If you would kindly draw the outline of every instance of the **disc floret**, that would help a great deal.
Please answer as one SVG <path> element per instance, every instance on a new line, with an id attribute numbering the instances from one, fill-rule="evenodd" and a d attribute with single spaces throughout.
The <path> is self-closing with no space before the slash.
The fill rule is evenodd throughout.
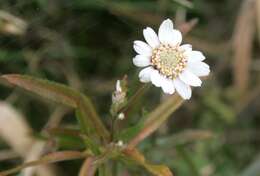
<path id="1" fill-rule="evenodd" d="M 177 78 L 179 74 L 183 71 L 187 64 L 187 60 L 185 56 L 183 51 L 179 49 L 179 46 L 173 46 L 169 44 L 161 44 L 160 46 L 154 49 L 153 49 L 151 61 L 153 67 L 159 71 L 160 73 L 168 78 L 173 79 Z"/>

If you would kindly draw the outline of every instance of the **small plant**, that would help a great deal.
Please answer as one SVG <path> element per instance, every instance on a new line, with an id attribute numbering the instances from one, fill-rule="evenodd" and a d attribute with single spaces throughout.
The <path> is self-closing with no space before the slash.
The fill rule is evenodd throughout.
<path id="1" fill-rule="evenodd" d="M 134 64 L 139 67 L 147 67 L 140 71 L 139 76 L 141 82 L 146 83 L 150 82 L 157 87 L 161 87 L 164 93 L 168 94 L 172 94 L 152 111 L 147 114 L 145 118 L 140 120 L 136 125 L 126 128 L 118 128 L 118 123 L 128 120 L 128 112 L 149 87 L 149 84 L 142 84 L 133 96 L 128 99 L 128 86 L 127 77 L 117 81 L 115 90 L 112 94 L 112 102 L 110 110 L 111 122 L 109 129 L 97 112 L 90 99 L 85 95 L 64 85 L 28 76 L 13 74 L 0 76 L 12 84 L 61 104 L 69 106 L 75 109 L 75 116 L 78 120 L 79 130 L 71 129 L 57 128 L 48 130 L 50 135 L 58 138 L 60 134 L 67 136 L 84 146 L 83 150 L 72 150 L 62 150 L 47 154 L 40 159 L 36 161 L 25 163 L 15 168 L 1 172 L 0 175 L 5 176 L 15 173 L 27 167 L 67 160 L 84 159 L 79 176 L 92 176 L 98 174 L 99 176 L 114 175 L 118 173 L 112 173 L 111 168 L 116 167 L 119 162 L 129 167 L 140 166 L 144 168 L 153 175 L 162 176 L 169 176 L 173 175 L 169 168 L 163 165 L 155 165 L 146 160 L 144 156 L 136 147 L 143 140 L 159 128 L 176 109 L 181 106 L 185 99 L 191 99 L 191 90 L 190 86 L 201 86 L 202 82 L 199 77 L 208 75 L 210 71 L 208 65 L 202 61 L 206 58 L 200 51 L 193 51 L 190 44 L 181 45 L 182 39 L 181 32 L 173 28 L 173 24 L 171 20 L 167 19 L 160 26 L 158 35 L 150 28 L 143 29 L 144 37 L 147 43 L 140 41 L 134 41 L 134 49 L 138 54 L 133 60 Z M 178 96 L 175 92 L 178 92 Z"/>

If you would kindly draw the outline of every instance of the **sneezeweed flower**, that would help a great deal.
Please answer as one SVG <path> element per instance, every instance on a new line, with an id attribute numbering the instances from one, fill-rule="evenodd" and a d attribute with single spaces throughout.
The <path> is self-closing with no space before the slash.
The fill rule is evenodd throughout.
<path id="1" fill-rule="evenodd" d="M 138 40 L 134 42 L 134 49 L 138 54 L 133 58 L 133 62 L 137 67 L 146 67 L 140 71 L 139 76 L 140 81 L 145 83 L 150 82 L 157 87 L 161 87 L 164 92 L 168 94 L 173 94 L 176 90 L 183 99 L 190 99 L 192 92 L 190 86 L 199 87 L 201 86 L 202 82 L 199 77 L 208 75 L 210 71 L 209 67 L 205 62 L 204 64 L 205 57 L 200 51 L 196 51 L 192 50 L 192 46 L 188 44 L 181 45 L 182 39 L 182 35 L 180 31 L 173 28 L 173 23 L 170 19 L 166 19 L 168 20 L 163 21 L 159 28 L 158 36 L 152 28 L 148 27 L 142 31 L 145 39 L 147 43 Z"/>

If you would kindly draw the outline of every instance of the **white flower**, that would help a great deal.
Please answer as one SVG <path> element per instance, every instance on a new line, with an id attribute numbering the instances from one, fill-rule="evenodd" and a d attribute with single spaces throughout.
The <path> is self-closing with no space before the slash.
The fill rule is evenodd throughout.
<path id="1" fill-rule="evenodd" d="M 125 114 L 123 113 L 119 113 L 118 116 L 119 121 L 120 120 L 124 120 L 125 118 Z"/>
<path id="2" fill-rule="evenodd" d="M 193 51 L 191 45 L 187 44 L 181 45 L 182 40 L 182 36 L 181 32 L 173 28 L 173 23 L 170 19 L 166 19 L 168 20 L 163 21 L 159 29 L 158 36 L 152 28 L 148 27 L 142 31 L 145 39 L 147 43 L 138 40 L 134 42 L 134 49 L 138 54 L 133 59 L 133 63 L 138 67 L 145 67 L 140 71 L 139 75 L 140 81 L 145 83 L 150 82 L 157 87 L 161 87 L 164 92 L 168 94 L 173 94 L 176 90 L 183 99 L 190 99 L 191 95 L 191 86 L 197 87 L 201 86 L 202 82 L 199 77 L 208 75 L 210 71 L 209 66 L 202 61 L 205 60 L 205 56 L 199 51 Z"/>

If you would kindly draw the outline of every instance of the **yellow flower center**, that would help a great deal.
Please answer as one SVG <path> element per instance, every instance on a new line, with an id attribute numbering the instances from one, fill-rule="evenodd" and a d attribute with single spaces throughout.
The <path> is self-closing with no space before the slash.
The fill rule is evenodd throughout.
<path id="1" fill-rule="evenodd" d="M 174 47 L 168 44 L 161 44 L 161 45 L 153 50 L 152 59 L 151 58 L 152 66 L 156 69 L 163 75 L 171 79 L 174 79 L 183 71 L 187 64 L 187 60 L 185 56 L 184 57 L 184 52 L 180 50 L 178 46 L 176 47 Z"/>

